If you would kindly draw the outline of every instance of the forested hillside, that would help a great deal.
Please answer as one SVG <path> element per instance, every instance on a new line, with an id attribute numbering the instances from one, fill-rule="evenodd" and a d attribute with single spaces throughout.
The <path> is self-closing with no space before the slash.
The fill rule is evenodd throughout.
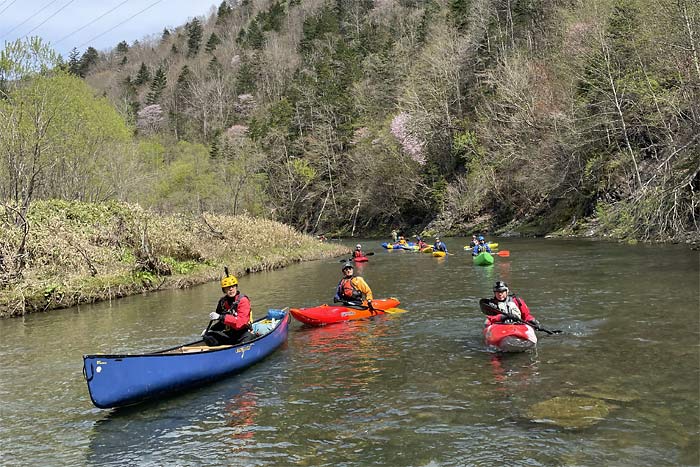
<path id="1" fill-rule="evenodd" d="M 222 3 L 207 16 L 133 44 L 121 43 L 109 52 L 74 52 L 60 68 L 19 80 L 3 73 L 2 131 L 2 197 L 20 206 L 32 198 L 92 200 L 118 199 L 167 212 L 249 214 L 274 218 L 310 233 L 369 235 L 400 227 L 411 233 L 469 234 L 474 228 L 504 233 L 601 235 L 648 240 L 698 240 L 700 220 L 700 3 L 694 0 L 447 0 L 441 1 L 393 0 L 248 0 Z M 41 97 L 57 101 L 53 124 L 29 114 Z M 32 177 L 19 157 L 39 165 Z M 56 139 L 37 141 L 43 130 Z"/>

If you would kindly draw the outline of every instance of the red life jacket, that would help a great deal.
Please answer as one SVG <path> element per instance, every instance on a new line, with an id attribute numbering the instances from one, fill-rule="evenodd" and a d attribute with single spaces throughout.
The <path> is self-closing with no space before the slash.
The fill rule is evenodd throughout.
<path id="1" fill-rule="evenodd" d="M 242 297 L 248 297 L 239 292 L 235 295 L 233 303 L 228 301 L 230 300 L 226 300 L 227 297 L 221 300 L 221 304 L 226 313 L 230 313 L 234 316 L 237 316 L 238 306 Z M 252 315 L 252 308 L 249 315 L 250 316 L 249 323 L 252 323 L 253 320 Z"/>
<path id="2" fill-rule="evenodd" d="M 352 278 L 347 279 L 343 278 L 340 282 L 338 286 L 338 296 L 342 299 L 352 301 L 362 300 L 363 296 L 362 292 L 359 291 L 352 282 Z"/>

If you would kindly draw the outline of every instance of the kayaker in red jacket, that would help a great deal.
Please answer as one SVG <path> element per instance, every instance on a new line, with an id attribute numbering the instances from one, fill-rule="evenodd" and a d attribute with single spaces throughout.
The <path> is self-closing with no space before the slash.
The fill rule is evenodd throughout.
<path id="1" fill-rule="evenodd" d="M 507 284 L 502 281 L 496 281 L 493 289 L 494 297 L 490 299 L 490 303 L 501 311 L 501 313 L 493 316 L 486 316 L 486 325 L 506 322 L 510 316 L 537 326 L 539 326 L 539 322 L 534 317 L 531 313 L 526 303 L 519 297 L 513 295 L 509 295 L 509 289 Z"/>
<path id="2" fill-rule="evenodd" d="M 359 257 L 363 257 L 367 256 L 361 251 L 361 244 L 357 244 L 353 253 L 353 257 L 355 258 Z"/>
<path id="3" fill-rule="evenodd" d="M 225 295 L 220 299 L 217 305 L 216 311 L 210 313 L 210 319 L 217 322 L 211 326 L 205 334 L 204 339 L 208 345 L 228 345 L 238 343 L 246 334 L 250 328 L 250 323 L 252 319 L 250 300 L 238 290 L 238 282 L 236 277 L 231 275 L 224 277 L 221 281 L 221 287 Z"/>

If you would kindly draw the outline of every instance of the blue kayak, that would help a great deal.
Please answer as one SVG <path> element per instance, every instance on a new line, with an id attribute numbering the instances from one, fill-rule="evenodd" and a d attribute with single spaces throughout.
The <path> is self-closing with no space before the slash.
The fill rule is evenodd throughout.
<path id="1" fill-rule="evenodd" d="M 107 355 L 97 354 L 84 356 L 83 372 L 93 404 L 100 408 L 111 408 L 135 404 L 150 399 L 156 398 L 191 387 L 218 380 L 227 375 L 239 372 L 265 358 L 286 341 L 290 318 L 287 310 L 270 310 L 265 318 L 255 321 L 252 325 L 253 329 L 242 343 L 234 345 L 208 346 L 201 340 L 169 349 L 147 354 Z"/>

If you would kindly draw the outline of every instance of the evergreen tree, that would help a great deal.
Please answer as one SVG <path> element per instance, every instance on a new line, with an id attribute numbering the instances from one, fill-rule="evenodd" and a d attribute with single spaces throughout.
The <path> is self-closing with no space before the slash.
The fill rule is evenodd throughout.
<path id="1" fill-rule="evenodd" d="M 149 105 L 157 104 L 160 100 L 161 96 L 167 85 L 167 78 L 165 72 L 162 67 L 159 67 L 156 72 L 152 81 L 149 92 L 146 99 L 146 104 Z"/>
<path id="2" fill-rule="evenodd" d="M 223 68 L 221 64 L 218 60 L 216 56 L 214 56 L 211 60 L 208 65 L 208 69 L 209 73 L 213 76 L 217 76 L 218 75 L 222 72 Z"/>
<path id="3" fill-rule="evenodd" d="M 179 53 L 179 49 L 177 48 L 176 44 L 173 43 L 171 47 L 171 54 L 176 55 Z"/>
<path id="4" fill-rule="evenodd" d="M 120 62 L 120 67 L 122 67 L 127 64 L 128 60 L 127 56 L 123 56 L 121 61 Z"/>
<path id="5" fill-rule="evenodd" d="M 134 80 L 135 85 L 139 86 L 148 82 L 151 78 L 149 69 L 143 61 Z"/>
<path id="6" fill-rule="evenodd" d="M 212 53 L 221 42 L 221 40 L 216 33 L 212 32 L 207 42 L 205 47 L 205 51 L 208 53 Z"/>
<path id="7" fill-rule="evenodd" d="M 117 46 L 116 51 L 117 49 L 117 53 L 121 54 L 125 54 L 127 53 L 129 49 L 128 45 L 126 41 L 121 41 Z"/>
<path id="8" fill-rule="evenodd" d="M 259 50 L 263 48 L 265 43 L 265 37 L 256 20 L 252 20 L 248 29 L 246 32 L 246 42 L 248 46 L 254 49 Z"/>
<path id="9" fill-rule="evenodd" d="M 188 50 L 187 57 L 189 58 L 193 57 L 197 55 L 200 47 L 203 34 L 203 28 L 200 21 L 196 18 L 194 18 L 187 28 L 188 34 Z"/>
<path id="10" fill-rule="evenodd" d="M 233 10 L 232 9 L 225 0 L 220 4 L 220 5 L 217 11 L 216 25 L 219 26 L 225 23 L 230 16 Z"/>
<path id="11" fill-rule="evenodd" d="M 178 77 L 177 82 L 175 88 L 175 97 L 177 101 L 185 100 L 189 98 L 191 94 L 190 87 L 192 80 L 192 73 L 187 65 L 184 65 Z"/>
<path id="12" fill-rule="evenodd" d="M 89 48 L 85 51 L 80 60 L 80 76 L 85 77 L 89 71 L 92 66 L 96 64 L 99 58 L 99 54 L 97 50 L 93 47 L 87 47 Z"/>
<path id="13" fill-rule="evenodd" d="M 169 39 L 171 32 L 166 28 L 165 27 L 162 33 L 161 41 L 164 42 Z"/>
<path id="14" fill-rule="evenodd" d="M 77 48 L 74 48 L 69 52 L 68 70 L 72 75 L 80 76 L 80 65 L 79 52 Z"/>

